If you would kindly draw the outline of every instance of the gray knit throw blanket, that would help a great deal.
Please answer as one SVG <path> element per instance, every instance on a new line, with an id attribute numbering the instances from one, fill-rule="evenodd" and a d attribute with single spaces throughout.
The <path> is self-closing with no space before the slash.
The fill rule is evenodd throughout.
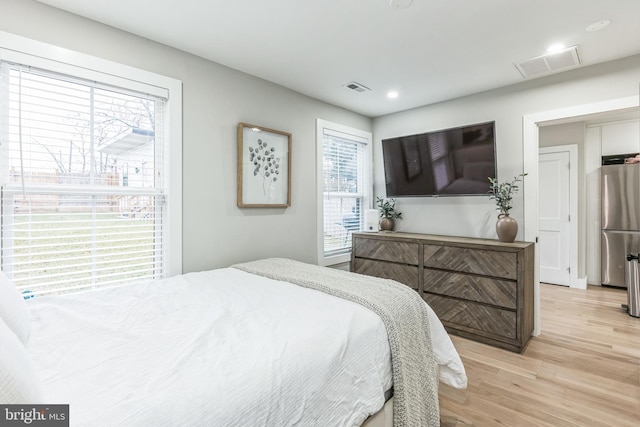
<path id="1" fill-rule="evenodd" d="M 231 266 L 250 273 L 321 291 L 359 304 L 379 315 L 386 327 L 390 346 L 394 395 L 393 410 L 393 427 L 416 427 L 439 426 L 438 378 L 436 362 L 433 356 L 426 308 L 418 293 L 407 286 L 397 282 L 299 262 L 292 259 L 266 259 Z"/>

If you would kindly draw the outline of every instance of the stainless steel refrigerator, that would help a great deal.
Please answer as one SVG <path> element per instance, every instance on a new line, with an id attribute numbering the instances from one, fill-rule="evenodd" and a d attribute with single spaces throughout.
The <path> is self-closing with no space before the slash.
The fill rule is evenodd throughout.
<path id="1" fill-rule="evenodd" d="M 601 281 L 603 285 L 613 286 L 626 288 L 625 278 L 626 254 L 640 252 L 640 164 L 619 164 L 615 165 L 602 165 L 601 170 L 601 223 L 602 227 L 601 240 Z"/>

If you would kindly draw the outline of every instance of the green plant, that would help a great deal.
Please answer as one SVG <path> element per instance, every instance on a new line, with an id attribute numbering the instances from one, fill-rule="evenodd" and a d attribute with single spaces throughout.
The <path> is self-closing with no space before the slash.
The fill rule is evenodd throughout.
<path id="1" fill-rule="evenodd" d="M 496 201 L 497 209 L 501 214 L 508 215 L 512 205 L 511 205 L 513 196 L 519 189 L 518 184 L 528 173 L 522 173 L 522 174 L 515 176 L 511 182 L 507 182 L 499 183 L 497 179 L 489 177 L 490 185 L 489 198 Z"/>
<path id="2" fill-rule="evenodd" d="M 380 218 L 398 219 L 402 219 L 402 214 L 396 211 L 395 204 L 395 199 L 390 199 L 386 200 L 380 197 L 377 197 L 377 205 L 379 209 Z"/>

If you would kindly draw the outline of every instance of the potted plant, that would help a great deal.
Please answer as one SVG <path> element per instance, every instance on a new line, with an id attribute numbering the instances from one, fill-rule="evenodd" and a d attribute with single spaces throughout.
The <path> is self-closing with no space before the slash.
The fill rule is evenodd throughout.
<path id="1" fill-rule="evenodd" d="M 402 219 L 402 214 L 396 210 L 395 205 L 395 199 L 390 199 L 386 200 L 380 197 L 377 197 L 377 204 L 379 211 L 380 218 L 381 218 L 379 222 L 380 230 L 385 231 L 392 231 L 394 228 L 396 219 Z"/>
<path id="2" fill-rule="evenodd" d="M 512 181 L 500 183 L 497 179 L 488 177 L 490 183 L 489 198 L 496 201 L 498 215 L 498 219 L 496 225 L 496 231 L 500 241 L 505 242 L 512 243 L 517 235 L 518 227 L 517 221 L 508 215 L 512 207 L 512 203 L 513 195 L 519 191 L 518 183 L 522 181 L 524 177 L 528 173 L 523 173 L 514 177 Z"/>

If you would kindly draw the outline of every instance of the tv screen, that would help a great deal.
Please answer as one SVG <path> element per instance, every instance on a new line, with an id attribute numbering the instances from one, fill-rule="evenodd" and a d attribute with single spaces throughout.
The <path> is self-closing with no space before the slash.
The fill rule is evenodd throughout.
<path id="1" fill-rule="evenodd" d="M 467 195 L 486 195 L 489 190 L 489 177 L 495 178 L 496 172 L 495 147 L 495 122 L 483 123 L 419 134 L 391 138 L 382 140 L 382 144 L 387 197 L 440 196 Z"/>

